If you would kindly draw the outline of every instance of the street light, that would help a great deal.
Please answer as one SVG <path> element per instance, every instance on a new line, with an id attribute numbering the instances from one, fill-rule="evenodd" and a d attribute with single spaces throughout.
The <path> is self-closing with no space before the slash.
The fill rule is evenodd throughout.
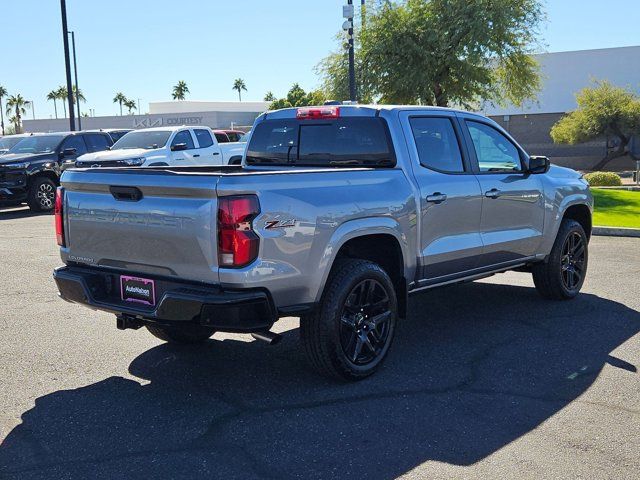
<path id="1" fill-rule="evenodd" d="M 343 5 L 343 18 L 347 18 L 342 27 L 348 32 L 348 51 L 349 73 L 349 85 L 350 101 L 355 102 L 356 98 L 355 72 L 354 41 L 354 31 L 353 27 L 354 11 L 353 0 L 347 0 L 347 5 Z"/>
<path id="2" fill-rule="evenodd" d="M 73 96 L 71 74 L 69 53 L 69 49 L 66 8 L 66 0 L 60 0 L 62 27 L 65 62 L 67 93 L 67 98 L 69 109 L 69 123 L 71 131 L 75 131 L 75 120 Z"/>
<path id="3" fill-rule="evenodd" d="M 80 91 L 79 89 L 78 82 L 77 65 L 75 43 L 75 38 L 74 31 L 68 31 L 71 35 L 72 41 L 72 47 L 74 68 L 76 101 L 78 102 L 77 106 L 78 120 L 78 126 L 79 130 L 82 130 L 81 119 L 80 104 L 80 100 L 81 99 L 77 98 Z"/>

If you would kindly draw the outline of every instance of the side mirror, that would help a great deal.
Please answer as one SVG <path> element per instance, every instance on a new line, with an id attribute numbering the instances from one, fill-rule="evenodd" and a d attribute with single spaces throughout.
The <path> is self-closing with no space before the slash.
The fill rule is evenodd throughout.
<path id="1" fill-rule="evenodd" d="M 533 174 L 541 174 L 545 173 L 549 170 L 550 166 L 550 161 L 548 157 L 544 156 L 530 156 L 529 159 L 529 164 L 528 173 Z"/>
<path id="2" fill-rule="evenodd" d="M 62 155 L 63 157 L 67 157 L 76 155 L 77 150 L 74 148 L 67 148 L 63 150 Z"/>
<path id="3" fill-rule="evenodd" d="M 182 151 L 187 150 L 187 144 L 185 143 L 179 143 L 171 146 L 171 151 Z"/>

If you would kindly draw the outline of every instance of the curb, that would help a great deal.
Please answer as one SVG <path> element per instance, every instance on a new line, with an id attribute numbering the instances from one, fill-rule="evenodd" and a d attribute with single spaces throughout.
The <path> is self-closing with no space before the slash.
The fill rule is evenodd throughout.
<path id="1" fill-rule="evenodd" d="M 633 237 L 640 238 L 640 229 L 636 228 L 618 227 L 594 226 L 592 230 L 592 235 L 603 236 Z"/>

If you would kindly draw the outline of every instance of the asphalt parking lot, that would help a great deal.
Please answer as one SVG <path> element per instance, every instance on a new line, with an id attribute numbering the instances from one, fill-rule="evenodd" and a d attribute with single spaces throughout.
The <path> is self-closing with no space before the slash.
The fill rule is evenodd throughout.
<path id="1" fill-rule="evenodd" d="M 375 377 L 356 384 L 341 384 L 322 379 L 309 370 L 297 341 L 297 319 L 285 319 L 276 325 L 285 336 L 281 344 L 270 347 L 242 335 L 218 334 L 204 347 L 179 348 L 165 345 L 143 330 L 118 332 L 113 317 L 58 300 L 50 271 L 60 264 L 50 216 L 32 216 L 24 209 L 0 210 L 0 478 L 324 478 L 638 478 L 640 439 L 640 239 L 596 237 L 592 240 L 589 272 L 583 295 L 571 302 L 547 302 L 537 296 L 529 275 L 521 273 L 502 274 L 483 281 L 437 290 L 411 298 L 409 318 L 401 325 L 387 363 Z"/>

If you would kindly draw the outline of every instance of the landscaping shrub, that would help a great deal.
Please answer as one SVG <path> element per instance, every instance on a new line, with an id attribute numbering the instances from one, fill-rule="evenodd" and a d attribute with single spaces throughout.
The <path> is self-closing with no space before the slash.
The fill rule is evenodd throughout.
<path id="1" fill-rule="evenodd" d="M 623 184 L 619 175 L 613 172 L 593 172 L 585 175 L 584 178 L 588 182 L 590 186 L 619 186 Z"/>

